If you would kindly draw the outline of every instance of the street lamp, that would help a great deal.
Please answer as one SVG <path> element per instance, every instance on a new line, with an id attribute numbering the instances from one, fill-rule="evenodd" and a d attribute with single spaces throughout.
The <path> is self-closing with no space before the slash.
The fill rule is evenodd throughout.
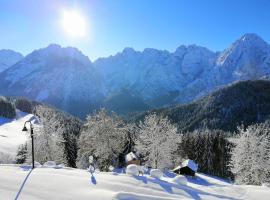
<path id="1" fill-rule="evenodd" d="M 26 126 L 27 123 L 31 124 L 30 125 L 31 136 L 32 144 L 32 169 L 36 168 L 35 167 L 34 162 L 34 139 L 33 126 L 31 122 L 32 121 L 27 120 L 29 121 L 27 121 L 24 123 L 24 127 L 23 127 L 22 131 L 28 131 L 27 127 Z"/>

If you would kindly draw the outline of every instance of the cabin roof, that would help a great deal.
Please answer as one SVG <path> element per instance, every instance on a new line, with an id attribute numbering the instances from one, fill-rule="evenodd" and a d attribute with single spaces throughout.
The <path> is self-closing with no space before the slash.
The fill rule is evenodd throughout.
<path id="1" fill-rule="evenodd" d="M 135 153 L 131 152 L 125 155 L 125 162 L 128 162 L 134 160 L 138 160 L 138 157 Z"/>
<path id="2" fill-rule="evenodd" d="M 198 168 L 198 165 L 192 160 L 188 159 L 184 161 L 183 160 L 181 167 L 188 167 L 194 171 L 195 172 L 197 172 Z"/>
<path id="3" fill-rule="evenodd" d="M 179 170 L 179 169 L 184 167 L 188 167 L 195 172 L 197 172 L 198 168 L 198 165 L 192 160 L 188 159 L 184 161 L 183 160 L 182 164 L 173 169 L 173 171 Z"/>

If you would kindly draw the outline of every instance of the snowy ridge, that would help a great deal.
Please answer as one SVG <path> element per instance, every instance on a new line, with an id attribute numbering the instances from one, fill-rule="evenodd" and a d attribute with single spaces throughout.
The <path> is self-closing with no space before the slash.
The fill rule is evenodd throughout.
<path id="1" fill-rule="evenodd" d="M 204 47 L 193 45 L 178 47 L 175 52 L 147 48 L 140 52 L 131 48 L 127 48 L 113 56 L 98 59 L 93 63 L 77 49 L 70 47 L 64 48 L 55 44 L 50 45 L 46 48 L 36 50 L 0 74 L 0 94 L 8 96 L 23 96 L 48 103 L 78 116 L 82 116 L 98 108 L 105 106 L 112 109 L 115 105 L 107 105 L 107 99 L 120 93 L 124 90 L 128 92 L 129 96 L 136 97 L 130 104 L 123 102 L 126 107 L 134 107 L 131 111 L 142 111 L 139 109 L 157 108 L 169 105 L 189 102 L 199 98 L 219 88 L 240 80 L 270 79 L 270 46 L 256 34 L 246 34 L 237 40 L 227 49 L 221 52 L 214 52 Z M 110 104 L 123 101 L 120 96 Z"/>
<path id="2" fill-rule="evenodd" d="M 0 165 L 0 178 L 1 176 L 0 189 L 1 199 L 13 199 L 18 195 L 18 199 L 23 200 L 55 199 L 59 200 L 64 199 L 78 199 L 82 200 L 86 199 L 105 200 L 156 200 L 197 199 L 249 199 L 247 200 L 258 199 L 263 200 L 268 198 L 270 194 L 269 188 L 264 186 L 251 186 L 233 185 L 223 180 L 201 174 L 198 174 L 196 179 L 188 179 L 187 186 L 174 183 L 172 176 L 165 176 L 160 179 L 153 178 L 148 175 L 140 176 L 131 176 L 124 174 L 105 172 L 95 173 L 92 175 L 88 172 L 83 170 L 67 168 L 60 169 L 48 168 L 37 168 L 32 171 L 27 170 L 27 168 L 21 168 L 17 166 Z M 22 191 L 18 194 L 20 187 Z M 25 184 L 22 186 L 24 180 Z"/>
<path id="3" fill-rule="evenodd" d="M 122 88 L 131 88 L 134 93 L 139 95 L 147 102 L 161 96 L 169 96 L 176 90 L 179 94 L 170 98 L 165 104 L 187 102 L 201 97 L 218 88 L 233 82 L 241 80 L 251 80 L 264 78 L 268 79 L 270 72 L 270 46 L 256 34 L 246 34 L 232 44 L 232 46 L 220 53 L 212 52 L 206 48 L 194 45 L 186 46 L 180 46 L 174 53 L 152 49 L 146 49 L 141 53 L 130 48 L 126 49 L 121 53 L 107 58 L 98 59 L 94 64 L 98 71 L 103 75 L 106 86 L 109 92 L 113 92 Z"/>
<path id="4" fill-rule="evenodd" d="M 23 59 L 23 56 L 19 53 L 15 52 L 11 50 L 0 50 L 0 73 L 5 70 L 7 69 L 19 61 Z"/>
<path id="5" fill-rule="evenodd" d="M 58 45 L 50 45 L 46 48 L 37 50 L 28 55 L 22 60 L 0 74 L 0 79 L 2 83 L 0 87 L 0 92 L 6 96 L 24 96 L 34 100 L 42 100 L 42 101 L 53 105 L 66 111 L 72 112 L 78 105 L 79 100 L 82 107 L 86 104 L 84 108 L 77 109 L 81 111 L 89 112 L 88 107 L 97 103 L 103 95 L 104 91 L 102 87 L 101 80 L 92 65 L 91 61 L 78 50 L 70 47 L 63 48 Z"/>

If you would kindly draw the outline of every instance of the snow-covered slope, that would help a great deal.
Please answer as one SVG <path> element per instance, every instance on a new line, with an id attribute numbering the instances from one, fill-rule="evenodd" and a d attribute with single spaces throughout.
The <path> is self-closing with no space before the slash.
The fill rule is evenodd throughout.
<path id="1" fill-rule="evenodd" d="M 19 145 L 24 144 L 29 136 L 30 135 L 22 131 L 22 129 L 24 125 L 25 121 L 30 120 L 34 123 L 38 123 L 36 119 L 32 114 L 28 114 L 17 110 L 16 114 L 16 118 L 14 119 L 9 119 L 1 117 L 0 118 L 0 153 L 8 154 L 12 156 L 15 156 Z"/>
<path id="2" fill-rule="evenodd" d="M 37 168 L 32 171 L 22 168 L 16 166 L 0 165 L 0 200 L 18 199 L 23 200 L 39 200 L 43 199 L 58 200 L 64 199 L 69 200 L 77 199 L 82 200 L 86 199 L 103 200 L 168 200 L 191 199 L 240 199 L 247 200 L 258 199 L 263 200 L 269 199 L 270 189 L 265 186 L 249 186 L 233 185 L 223 180 L 203 175 L 204 174 L 198 174 L 196 179 L 189 179 L 187 185 L 181 185 L 174 183 L 171 176 L 162 177 L 161 180 L 153 178 L 148 175 L 140 176 L 131 176 L 124 174 L 96 172 L 92 175 L 88 172 L 83 170 L 67 168 L 62 169 L 46 168 Z"/>
<path id="3" fill-rule="evenodd" d="M 4 50 L 0 50 L 0 73 L 13 65 L 19 61 L 23 59 L 23 57 L 20 53 L 12 51 L 13 50 L 8 50 L 2 49 Z"/>

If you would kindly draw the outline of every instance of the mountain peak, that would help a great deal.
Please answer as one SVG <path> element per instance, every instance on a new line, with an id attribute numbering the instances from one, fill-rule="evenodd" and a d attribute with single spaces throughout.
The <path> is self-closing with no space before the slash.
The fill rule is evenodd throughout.
<path id="1" fill-rule="evenodd" d="M 256 41 L 254 40 L 260 41 L 264 41 L 260 36 L 254 33 L 247 33 L 243 35 L 240 39 L 242 41 Z"/>
<path id="2" fill-rule="evenodd" d="M 133 53 L 136 51 L 131 47 L 127 47 L 123 49 L 122 53 L 126 54 Z"/>
<path id="3" fill-rule="evenodd" d="M 92 62 L 90 60 L 90 59 L 81 52 L 81 51 L 74 47 L 63 47 L 57 44 L 49 44 L 47 47 L 36 50 L 27 56 L 27 58 L 31 60 L 33 57 L 35 58 L 39 57 L 43 59 L 46 57 L 58 57 L 74 59 L 86 65 L 87 65 Z"/>
<path id="4" fill-rule="evenodd" d="M 60 45 L 52 43 L 53 44 L 50 44 L 45 48 L 53 50 L 53 49 L 56 50 L 54 49 L 58 49 L 62 48 Z"/>
<path id="5" fill-rule="evenodd" d="M 246 62 L 250 60 L 251 58 L 258 59 L 259 57 L 263 57 L 266 56 L 267 52 L 270 52 L 270 47 L 261 37 L 254 33 L 249 33 L 245 34 L 233 43 L 229 48 L 222 52 L 217 60 L 216 64 L 218 65 L 222 65 L 226 62 L 228 66 L 234 66 L 236 65 L 235 61 L 241 63 L 239 60 L 243 61 L 242 62 L 246 61 Z"/>
<path id="6" fill-rule="evenodd" d="M 248 47 L 246 46 L 259 47 L 257 46 L 264 47 L 269 45 L 261 38 L 261 37 L 254 33 L 249 33 L 245 34 L 236 41 L 233 45 L 235 47 L 239 47 L 243 46 Z"/>

